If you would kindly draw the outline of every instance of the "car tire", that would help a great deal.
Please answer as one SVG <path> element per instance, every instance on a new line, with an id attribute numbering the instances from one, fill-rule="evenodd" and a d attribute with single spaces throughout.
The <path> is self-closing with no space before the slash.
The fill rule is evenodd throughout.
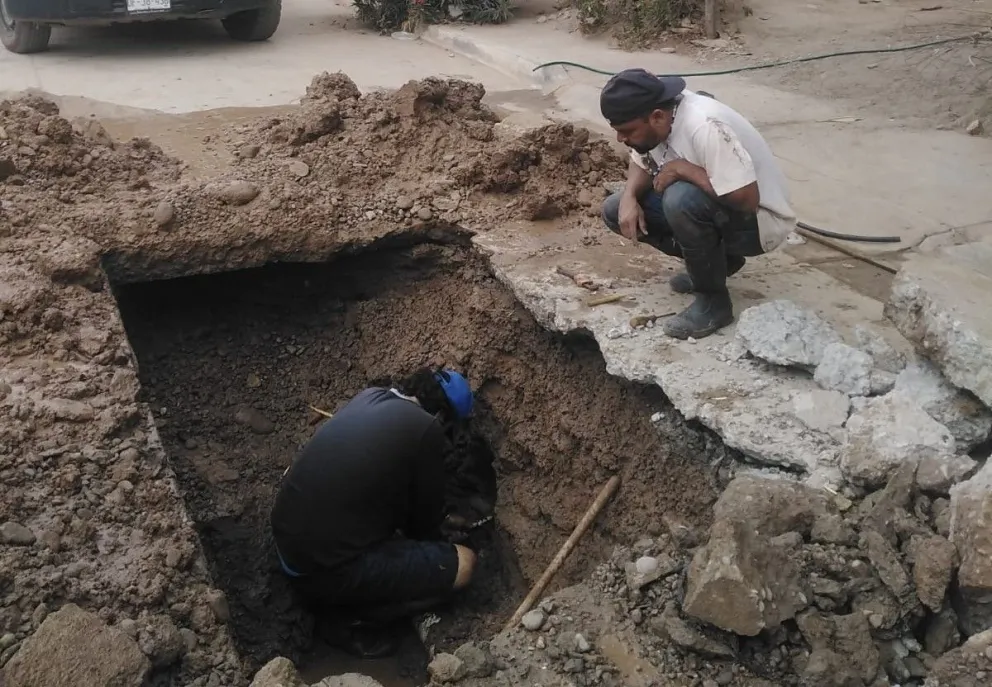
<path id="1" fill-rule="evenodd" d="M 49 45 L 51 33 L 51 26 L 46 24 L 40 24 L 32 22 L 16 22 L 9 18 L 4 1 L 0 0 L 0 42 L 8 51 L 19 54 L 29 54 L 45 51 Z"/>
<path id="2" fill-rule="evenodd" d="M 281 0 L 271 0 L 267 6 L 259 9 L 240 12 L 229 16 L 223 19 L 222 23 L 229 36 L 233 39 L 241 41 L 265 41 L 275 34 L 281 19 Z"/>

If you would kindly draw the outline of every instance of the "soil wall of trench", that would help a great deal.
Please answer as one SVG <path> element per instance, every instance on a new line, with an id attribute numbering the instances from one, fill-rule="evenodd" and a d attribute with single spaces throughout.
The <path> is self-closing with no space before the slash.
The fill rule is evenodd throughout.
<path id="1" fill-rule="evenodd" d="M 458 606 L 445 612 L 430 636 L 440 649 L 493 635 L 557 551 L 600 487 L 613 474 L 621 474 L 624 486 L 556 580 L 559 586 L 580 580 L 609 555 L 614 545 L 663 531 L 665 517 L 705 526 L 717 488 L 705 465 L 706 440 L 684 426 L 663 437 L 650 419 L 667 405 L 660 392 L 610 377 L 594 343 L 581 337 L 564 339 L 542 329 L 489 272 L 482 257 L 463 245 L 423 244 L 383 249 L 322 264 L 290 264 L 216 275 L 128 285 L 116 291 L 127 332 L 138 357 L 140 381 L 207 555 L 214 581 L 226 593 L 232 614 L 231 627 L 242 654 L 256 666 L 278 654 L 296 658 L 307 650 L 311 620 L 297 603 L 271 552 L 268 514 L 280 476 L 323 417 L 309 406 L 333 412 L 373 379 L 402 375 L 425 363 L 453 365 L 467 372 L 479 398 L 477 425 L 498 457 L 499 489 L 497 520 L 502 545 L 484 552 L 476 586 Z"/>

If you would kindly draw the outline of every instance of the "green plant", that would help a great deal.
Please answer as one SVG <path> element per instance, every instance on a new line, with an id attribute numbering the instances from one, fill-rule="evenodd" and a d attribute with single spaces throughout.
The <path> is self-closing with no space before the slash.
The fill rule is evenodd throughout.
<path id="1" fill-rule="evenodd" d="M 622 43 L 634 45 L 647 43 L 656 38 L 667 29 L 680 26 L 684 19 L 698 17 L 701 13 L 701 3 L 697 0 L 575 0 L 582 28 L 586 32 L 595 32 L 610 29 Z"/>
<path id="2" fill-rule="evenodd" d="M 357 15 L 360 21 L 370 27 L 382 32 L 389 32 L 401 29 L 412 32 L 424 25 L 441 23 L 453 20 L 475 23 L 488 24 L 505 23 L 512 15 L 510 0 L 354 0 Z"/>

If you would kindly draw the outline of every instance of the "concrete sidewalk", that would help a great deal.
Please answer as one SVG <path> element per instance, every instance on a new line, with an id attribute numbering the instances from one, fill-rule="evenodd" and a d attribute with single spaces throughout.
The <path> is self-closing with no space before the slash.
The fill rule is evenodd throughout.
<path id="1" fill-rule="evenodd" d="M 900 236 L 901 244 L 856 244 L 857 249 L 872 254 L 917 247 L 933 236 L 943 236 L 942 245 L 960 235 L 968 240 L 992 235 L 992 205 L 987 196 L 992 184 L 992 140 L 943 131 L 907 130 L 895 119 L 862 119 L 850 122 L 844 101 L 824 101 L 759 85 L 740 75 L 687 78 L 690 88 L 708 90 L 750 118 L 766 136 L 789 178 L 794 205 L 802 221 L 843 233 Z M 611 133 L 598 112 L 598 92 L 607 77 L 571 67 L 549 67 L 533 72 L 535 67 L 548 61 L 573 61 L 611 72 L 638 65 L 659 73 L 690 74 L 703 69 L 686 57 L 658 52 L 625 52 L 609 48 L 606 43 L 557 29 L 552 23 L 516 22 L 508 26 L 432 27 L 422 36 L 425 41 L 460 54 L 513 77 L 530 79 L 532 84 L 554 94 L 559 104 L 558 114 L 605 133 Z"/>

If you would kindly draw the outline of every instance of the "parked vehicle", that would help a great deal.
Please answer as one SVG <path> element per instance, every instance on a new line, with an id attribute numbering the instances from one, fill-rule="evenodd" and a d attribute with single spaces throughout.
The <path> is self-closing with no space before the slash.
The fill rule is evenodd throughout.
<path id="1" fill-rule="evenodd" d="M 8 51 L 23 54 L 36 53 L 46 50 L 49 44 L 51 29 L 53 25 L 105 25 L 121 23 L 186 19 L 220 19 L 229 36 L 238 41 L 265 41 L 276 32 L 281 16 L 281 0 L 0 0 L 0 41 Z"/>

